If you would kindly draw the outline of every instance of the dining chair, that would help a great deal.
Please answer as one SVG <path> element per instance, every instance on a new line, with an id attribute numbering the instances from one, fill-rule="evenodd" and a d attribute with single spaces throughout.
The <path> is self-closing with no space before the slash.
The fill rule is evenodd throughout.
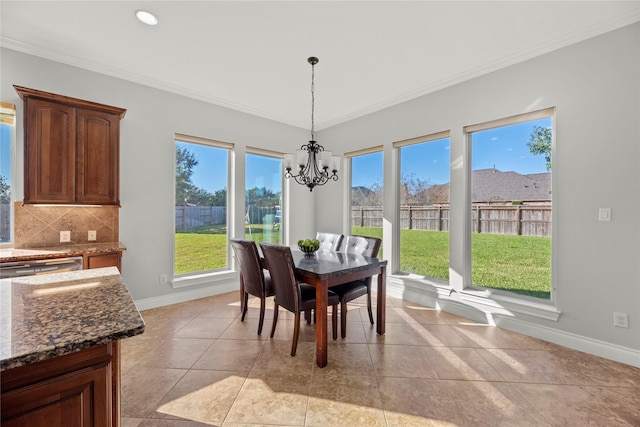
<path id="1" fill-rule="evenodd" d="M 324 251 L 336 251 L 340 250 L 340 246 L 344 237 L 342 234 L 338 234 L 321 232 L 317 232 L 316 239 L 320 241 L 320 246 L 319 250 Z"/>
<path id="2" fill-rule="evenodd" d="M 272 280 L 268 271 L 266 274 L 261 264 L 257 246 L 255 242 L 251 240 L 231 239 L 230 242 L 234 250 L 235 256 L 238 262 L 240 273 L 240 279 L 242 282 L 244 291 L 242 297 L 242 312 L 241 321 L 244 321 L 248 308 L 248 298 L 249 294 L 253 295 L 260 298 L 260 310 L 258 330 L 258 335 L 261 335 L 264 321 L 266 297 L 274 296 Z"/>
<path id="3" fill-rule="evenodd" d="M 300 313 L 307 310 L 316 309 L 316 287 L 298 281 L 295 274 L 295 266 L 290 248 L 287 246 L 283 246 L 261 242 L 260 246 L 272 279 L 275 293 L 274 302 L 275 303 L 272 328 L 270 337 L 273 338 L 276 328 L 278 313 L 280 306 L 293 313 L 295 317 L 294 322 L 294 332 L 291 350 L 291 356 L 295 356 L 298 342 L 300 327 Z M 328 301 L 328 306 L 332 306 L 332 324 L 333 340 L 337 339 L 337 307 L 339 303 L 339 297 L 333 292 L 329 290 Z"/>
<path id="4" fill-rule="evenodd" d="M 367 295 L 367 305 L 370 322 L 373 326 L 374 323 L 372 311 L 371 290 L 372 277 L 368 277 L 330 288 L 339 296 L 340 304 L 341 328 L 341 338 L 346 338 L 347 303 L 363 295 Z M 345 237 L 342 253 L 360 255 L 371 257 L 377 257 L 381 244 L 381 239 L 375 237 L 351 235 Z"/>

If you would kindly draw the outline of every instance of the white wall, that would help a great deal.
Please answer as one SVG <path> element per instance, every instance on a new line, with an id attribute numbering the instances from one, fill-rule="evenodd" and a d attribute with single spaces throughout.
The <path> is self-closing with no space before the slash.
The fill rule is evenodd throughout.
<path id="1" fill-rule="evenodd" d="M 520 330 L 549 338 L 561 332 L 559 340 L 583 341 L 578 346 L 601 353 L 607 351 L 603 347 L 616 347 L 627 356 L 619 357 L 640 366 L 640 123 L 640 23 L 621 29 L 358 119 L 321 131 L 318 139 L 335 152 L 338 146 L 347 151 L 380 145 L 385 147 L 385 194 L 391 193 L 394 167 L 392 142 L 451 129 L 451 191 L 452 209 L 451 262 L 453 271 L 463 275 L 467 263 L 463 239 L 465 226 L 465 186 L 468 164 L 462 127 L 550 107 L 556 107 L 556 143 L 553 161 L 553 268 L 556 306 L 562 313 L 556 322 L 518 313 L 499 316 L 496 321 Z M 332 215 L 318 216 L 317 223 L 321 229 L 342 229 L 343 219 Z M 613 328 L 613 311 L 629 313 L 629 329 Z M 413 286 L 406 286 L 402 279 L 391 280 L 391 292 L 396 282 L 405 297 L 422 298 Z M 335 203 L 336 193 L 319 191 L 316 203 L 320 207 Z M 612 222 L 598 222 L 598 207 L 611 207 Z M 394 207 L 385 206 L 385 217 L 394 222 Z M 388 248 L 392 240 L 385 235 L 385 257 L 392 252 Z M 394 203 L 394 197 L 385 198 L 385 203 Z M 390 262 L 397 268 L 397 259 Z"/>
<path id="2" fill-rule="evenodd" d="M 496 322 L 524 332 L 640 366 L 640 78 L 640 23 L 630 26 L 350 122 L 317 132 L 319 142 L 336 153 L 379 145 L 385 146 L 385 255 L 396 252 L 389 234 L 395 224 L 393 184 L 395 171 L 391 142 L 451 129 L 452 230 L 451 251 L 452 271 L 462 273 L 467 262 L 463 245 L 465 183 L 467 162 L 463 126 L 548 107 L 557 107 L 556 147 L 554 155 L 553 184 L 554 210 L 553 263 L 556 304 L 561 313 L 557 322 L 516 312 L 496 317 Z M 19 121 L 22 116 L 21 103 L 11 85 L 15 84 L 127 108 L 121 131 L 121 190 L 120 237 L 128 248 L 123 259 L 123 276 L 135 300 L 173 301 L 211 292 L 206 284 L 186 292 L 159 285 L 158 276 L 172 271 L 174 131 L 236 144 L 235 174 L 239 185 L 243 188 L 245 145 L 290 152 L 308 139 L 308 130 L 295 128 L 158 90 L 12 51 L 2 48 L 0 95 L 2 101 L 17 104 Z M 292 241 L 320 230 L 344 231 L 342 211 L 347 190 L 342 180 L 310 192 L 297 184 L 291 185 L 290 227 L 286 231 Z M 423 299 L 421 287 L 401 280 L 389 280 L 389 288 L 405 297 L 456 309 L 431 291 Z M 22 194 L 22 129 L 18 127 L 14 190 L 18 201 Z M 244 190 L 236 192 L 235 234 L 242 235 Z M 613 311 L 629 313 L 630 329 L 613 328 Z M 612 207 L 612 222 L 597 222 L 598 207 Z"/>
<path id="3" fill-rule="evenodd" d="M 235 236 L 244 236 L 244 159 L 246 146 L 263 147 L 282 152 L 291 152 L 308 140 L 308 130 L 289 126 L 152 88 L 2 48 L 1 55 L 0 97 L 2 101 L 16 104 L 18 113 L 17 142 L 13 188 L 16 200 L 21 200 L 23 193 L 23 158 L 22 103 L 12 85 L 18 85 L 125 108 L 127 112 L 121 123 L 120 160 L 120 240 L 128 247 L 123 257 L 123 276 L 135 301 L 157 298 L 161 301 L 171 302 L 172 298 L 160 298 L 186 291 L 159 284 L 159 274 L 172 274 L 174 219 L 174 158 L 175 148 L 173 136 L 177 132 L 236 144 L 234 168 L 239 191 L 235 192 Z M 310 235 L 314 232 L 313 196 L 306 189 L 291 185 L 291 196 L 296 202 L 287 231 L 292 237 Z M 192 295 L 202 295 L 210 292 L 206 285 L 188 288 Z"/>

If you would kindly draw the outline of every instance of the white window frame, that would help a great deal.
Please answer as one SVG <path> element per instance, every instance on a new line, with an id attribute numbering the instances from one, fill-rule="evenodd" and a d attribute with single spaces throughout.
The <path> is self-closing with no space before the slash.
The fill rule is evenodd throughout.
<path id="1" fill-rule="evenodd" d="M 233 255 L 229 242 L 230 237 L 230 230 L 234 229 L 233 224 L 234 212 L 233 195 L 235 191 L 235 186 L 233 178 L 233 173 L 234 153 L 235 145 L 231 143 L 179 133 L 175 133 L 173 139 L 174 149 L 177 141 L 199 144 L 228 150 L 227 163 L 227 210 L 226 214 L 227 228 L 227 265 L 224 269 L 191 273 L 187 273 L 175 276 L 170 281 L 172 288 L 179 288 L 209 284 L 213 282 L 219 282 L 224 283 L 234 279 L 237 273 L 233 270 L 233 265 L 232 261 Z M 172 267 L 172 271 L 175 267 L 175 228 L 173 234 Z M 172 200 L 175 200 L 175 178 L 173 179 L 173 195 Z M 174 158 L 173 176 L 175 177 L 175 158 Z M 175 210 L 175 206 L 171 208 Z"/>

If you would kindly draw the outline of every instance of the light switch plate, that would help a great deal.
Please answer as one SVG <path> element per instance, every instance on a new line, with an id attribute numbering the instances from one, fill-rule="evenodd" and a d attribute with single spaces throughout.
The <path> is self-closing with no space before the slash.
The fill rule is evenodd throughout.
<path id="1" fill-rule="evenodd" d="M 97 237 L 97 231 L 95 230 L 89 230 L 88 233 L 88 238 L 87 236 L 88 241 L 96 241 Z"/>

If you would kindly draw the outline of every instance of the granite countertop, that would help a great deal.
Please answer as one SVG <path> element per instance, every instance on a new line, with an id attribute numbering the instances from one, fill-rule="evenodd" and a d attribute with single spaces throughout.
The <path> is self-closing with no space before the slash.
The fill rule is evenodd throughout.
<path id="1" fill-rule="evenodd" d="M 85 254 L 96 254 L 123 251 L 127 249 L 121 242 L 109 242 L 107 243 L 80 244 L 35 248 L 8 248 L 0 249 L 0 262 L 25 261 L 32 260 L 56 258 L 75 256 L 81 256 Z"/>
<path id="2" fill-rule="evenodd" d="M 117 268 L 108 267 L 96 269 L 57 273 L 0 280 L 0 371 L 45 360 L 90 347 L 103 344 L 144 333 L 145 324 Z"/>

